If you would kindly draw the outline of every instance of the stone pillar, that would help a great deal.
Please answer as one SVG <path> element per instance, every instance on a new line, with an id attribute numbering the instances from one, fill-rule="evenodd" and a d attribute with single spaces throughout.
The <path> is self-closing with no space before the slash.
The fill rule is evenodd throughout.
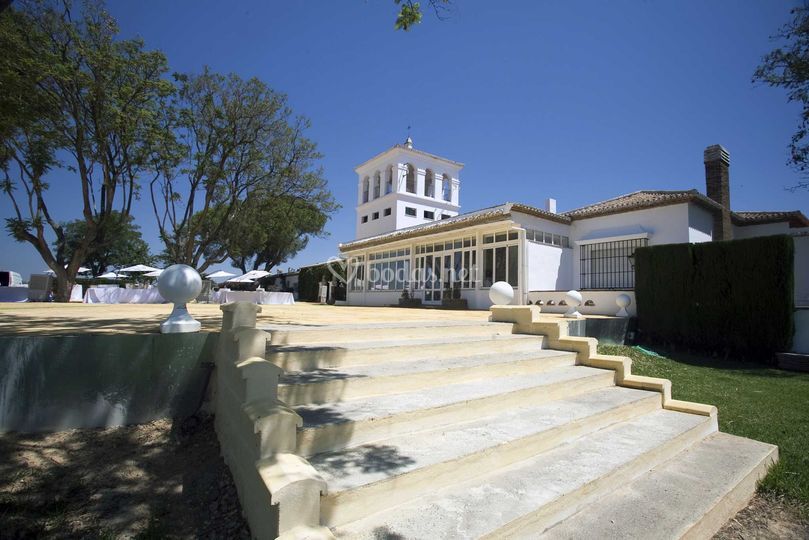
<path id="1" fill-rule="evenodd" d="M 421 168 L 416 168 L 416 194 L 422 196 L 424 195 L 426 170 Z"/>
<path id="2" fill-rule="evenodd" d="M 733 236 L 731 216 L 729 181 L 729 151 L 720 145 L 713 145 L 706 148 L 704 152 L 704 159 L 706 179 L 706 195 L 723 207 L 721 214 L 714 218 L 713 240 L 731 240 Z"/>

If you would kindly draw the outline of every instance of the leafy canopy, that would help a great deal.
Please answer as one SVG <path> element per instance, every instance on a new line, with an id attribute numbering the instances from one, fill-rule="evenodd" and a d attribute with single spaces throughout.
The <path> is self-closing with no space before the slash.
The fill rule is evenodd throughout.
<path id="1" fill-rule="evenodd" d="M 754 73 L 753 80 L 762 82 L 773 87 L 786 88 L 789 101 L 800 103 L 802 107 L 798 128 L 791 138 L 789 163 L 802 173 L 809 173 L 809 7 L 804 6 L 791 9 L 792 20 L 784 26 L 774 38 L 786 41 L 782 47 L 778 47 L 764 57 L 761 64 Z M 802 181 L 792 188 L 809 188 L 809 181 Z"/>

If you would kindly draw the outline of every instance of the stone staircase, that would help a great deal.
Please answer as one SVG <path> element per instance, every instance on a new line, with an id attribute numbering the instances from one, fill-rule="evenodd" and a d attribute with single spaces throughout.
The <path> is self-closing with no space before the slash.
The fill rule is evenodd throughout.
<path id="1" fill-rule="evenodd" d="M 300 417 L 294 454 L 305 458 L 327 485 L 320 498 L 320 522 L 337 538 L 700 538 L 709 537 L 750 499 L 759 480 L 778 456 L 775 446 L 718 433 L 715 408 L 671 401 L 665 381 L 629 375 L 629 365 L 592 354 L 593 343 L 581 338 L 566 350 L 553 350 L 563 337 L 512 333 L 526 327 L 513 321 L 488 323 L 448 322 L 265 328 L 270 333 L 265 358 L 282 369 L 276 397 Z M 327 529 L 297 529 L 288 538 L 327 538 Z"/>

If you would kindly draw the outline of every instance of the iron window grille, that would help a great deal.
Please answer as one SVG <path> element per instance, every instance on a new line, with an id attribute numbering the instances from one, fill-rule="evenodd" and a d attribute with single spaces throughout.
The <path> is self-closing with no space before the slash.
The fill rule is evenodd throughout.
<path id="1" fill-rule="evenodd" d="M 600 290 L 613 290 L 634 289 L 635 281 L 635 274 L 631 258 L 637 248 L 646 246 L 649 240 L 645 238 L 580 245 L 580 277 L 581 289 Z"/>

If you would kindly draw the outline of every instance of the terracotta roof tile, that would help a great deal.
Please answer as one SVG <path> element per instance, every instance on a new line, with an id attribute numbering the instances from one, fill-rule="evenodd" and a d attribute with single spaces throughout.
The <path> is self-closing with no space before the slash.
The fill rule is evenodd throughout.
<path id="1" fill-rule="evenodd" d="M 714 210 L 720 210 L 721 206 L 706 196 L 693 189 L 691 190 L 669 191 L 654 191 L 644 190 L 631 193 L 565 212 L 562 214 L 574 219 L 582 219 L 630 211 L 688 202 L 693 202 Z"/>
<path id="2" fill-rule="evenodd" d="M 809 226 L 809 219 L 803 215 L 801 211 L 796 210 L 794 211 L 753 211 L 733 212 L 732 216 L 734 224 L 740 226 L 762 224 L 784 222 L 789 222 L 791 227 L 804 227 Z"/>

